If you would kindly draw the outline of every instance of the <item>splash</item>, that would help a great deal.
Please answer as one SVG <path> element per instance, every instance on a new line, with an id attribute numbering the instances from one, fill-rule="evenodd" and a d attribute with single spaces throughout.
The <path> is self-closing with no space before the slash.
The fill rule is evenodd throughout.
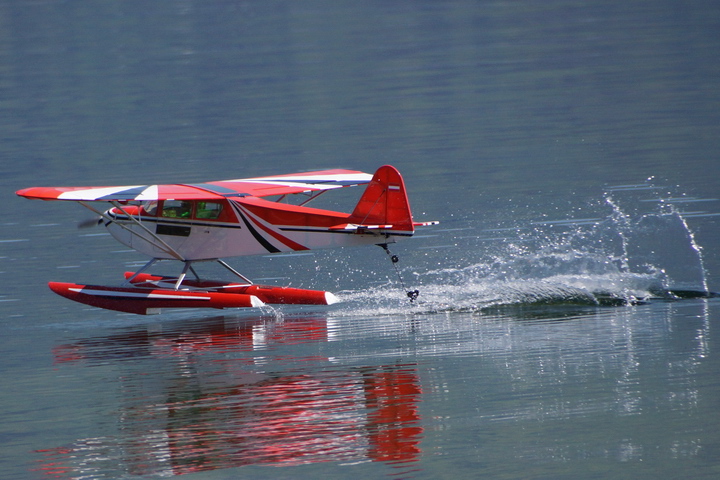
<path id="1" fill-rule="evenodd" d="M 671 198 L 658 197 L 658 188 L 648 184 L 613 187 L 596 204 L 606 212 L 593 218 L 545 220 L 509 229 L 507 236 L 476 251 L 467 251 L 467 257 L 478 256 L 477 260 L 462 266 L 448 266 L 416 272 L 412 283 L 420 286 L 420 300 L 411 306 L 402 294 L 403 287 L 392 282 L 373 288 L 340 292 L 344 303 L 341 312 L 347 314 L 372 315 L 458 311 L 480 311 L 509 306 L 579 306 L 634 305 L 658 299 L 673 300 L 683 297 L 697 297 L 708 296 L 707 274 L 702 256 L 702 250 L 682 211 Z M 646 196 L 650 193 L 653 198 L 632 198 L 639 194 Z"/>
<path id="2" fill-rule="evenodd" d="M 705 266 L 705 262 L 703 258 L 702 247 L 697 243 L 694 232 L 690 228 L 687 221 L 675 207 L 674 205 L 670 205 L 672 214 L 681 222 L 683 228 L 687 235 L 689 242 L 691 248 L 697 258 L 697 264 L 699 268 L 699 272 L 701 276 L 700 283 L 703 293 L 710 294 L 707 281 L 707 271 Z"/>
<path id="3" fill-rule="evenodd" d="M 604 196 L 613 209 L 613 215 L 620 219 L 616 224 L 624 246 L 623 255 L 627 264 L 627 271 L 638 271 L 652 269 L 662 269 L 668 277 L 668 289 L 709 295 L 708 276 L 701 246 L 697 242 L 695 234 L 688 222 L 687 218 L 702 212 L 684 212 L 681 205 L 702 202 L 717 201 L 713 199 L 699 199 L 683 195 L 677 196 L 649 183 L 632 189 L 626 186 L 614 187 Z M 637 210 L 633 215 L 624 212 L 615 198 L 620 191 L 631 197 L 624 200 Z M 651 191 L 652 198 L 632 198 L 631 194 L 639 192 Z M 654 207 L 651 212 L 643 212 L 639 207 L 646 206 Z"/>

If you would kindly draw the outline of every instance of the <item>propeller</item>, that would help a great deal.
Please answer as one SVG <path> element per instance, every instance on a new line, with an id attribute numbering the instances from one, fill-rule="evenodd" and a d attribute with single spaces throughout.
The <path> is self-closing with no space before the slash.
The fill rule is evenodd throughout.
<path id="1" fill-rule="evenodd" d="M 101 224 L 103 220 L 103 216 L 98 216 L 100 217 L 95 217 L 79 222 L 77 226 L 81 229 L 90 228 Z"/>

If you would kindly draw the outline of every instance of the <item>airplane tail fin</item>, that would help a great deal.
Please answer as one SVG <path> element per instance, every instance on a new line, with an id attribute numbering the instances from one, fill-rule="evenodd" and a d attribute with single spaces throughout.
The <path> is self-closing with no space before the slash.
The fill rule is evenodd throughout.
<path id="1" fill-rule="evenodd" d="M 411 235 L 414 231 L 414 225 L 403 179 L 398 170 L 386 164 L 377 170 L 351 215 L 351 222 L 363 226 L 385 230 L 398 231 Z"/>

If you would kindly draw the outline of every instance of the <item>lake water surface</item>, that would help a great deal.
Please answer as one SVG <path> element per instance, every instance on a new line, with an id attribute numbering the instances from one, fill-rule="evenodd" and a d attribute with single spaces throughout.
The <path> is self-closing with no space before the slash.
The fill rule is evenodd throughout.
<path id="1" fill-rule="evenodd" d="M 720 474 L 720 299 L 705 293 L 720 290 L 720 62 L 720 6 L 715 2 L 632 1 L 258 2 L 181 0 L 81 2 L 0 0 L 0 313 L 0 472 L 12 479 L 254 478 L 563 479 L 719 478 Z M 118 285 L 125 270 L 140 267 L 146 259 L 116 243 L 102 228 L 77 230 L 90 213 L 74 204 L 25 201 L 13 192 L 34 185 L 110 185 L 196 182 L 341 167 L 371 172 L 387 163 L 403 172 L 416 219 L 441 221 L 392 248 L 403 283 L 421 294 L 412 306 L 387 255 L 376 247 L 230 259 L 232 265 L 258 282 L 331 290 L 344 301 L 332 306 L 169 312 L 149 317 L 92 309 L 56 296 L 45 286 L 49 280 Z M 318 199 L 318 207 L 351 208 L 361 190 L 351 189 Z"/>

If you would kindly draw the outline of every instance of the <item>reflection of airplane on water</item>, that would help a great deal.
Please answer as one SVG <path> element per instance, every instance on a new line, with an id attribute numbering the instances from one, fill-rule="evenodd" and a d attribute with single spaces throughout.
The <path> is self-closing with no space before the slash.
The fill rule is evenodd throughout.
<path id="1" fill-rule="evenodd" d="M 53 350 L 56 363 L 105 361 L 114 359 L 133 358 L 150 356 L 157 357 L 164 357 L 190 353 L 247 352 L 273 345 L 328 341 L 329 335 L 326 318 L 304 317 L 288 318 L 281 322 L 276 322 L 269 318 L 250 318 L 240 321 L 225 321 L 225 317 L 203 318 L 196 322 L 182 323 L 178 329 L 162 332 L 153 332 L 143 328 L 105 337 L 84 339 L 73 343 L 56 346 Z"/>
<path id="2" fill-rule="evenodd" d="M 119 469 L 132 475 L 173 475 L 258 464 L 289 465 L 331 461 L 375 461 L 404 464 L 418 460 L 422 435 L 418 406 L 421 390 L 415 366 L 398 364 L 347 368 L 320 356 L 278 357 L 274 362 L 265 357 L 242 356 L 230 359 L 226 354 L 251 351 L 261 337 L 265 349 L 279 342 L 317 342 L 327 338 L 326 320 L 302 318 L 296 324 L 291 318 L 279 323 L 258 321 L 235 324 L 217 320 L 204 329 L 198 325 L 173 332 L 156 334 L 137 331 L 124 335 L 84 340 L 56 349 L 56 361 L 67 363 L 105 362 L 117 358 L 138 358 L 146 355 L 171 360 L 170 368 L 148 375 L 124 375 L 118 435 L 81 439 L 67 446 L 42 451 L 42 469 L 45 473 L 89 477 L 113 475 Z"/>

